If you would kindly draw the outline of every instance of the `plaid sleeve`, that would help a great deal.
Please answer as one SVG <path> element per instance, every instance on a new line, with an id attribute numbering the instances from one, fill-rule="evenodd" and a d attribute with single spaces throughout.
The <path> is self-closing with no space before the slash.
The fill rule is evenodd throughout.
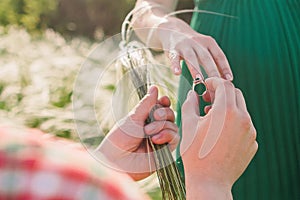
<path id="1" fill-rule="evenodd" d="M 37 130 L 27 130 L 16 128 L 2 126 L 0 129 L 0 200 L 4 199 L 41 200 L 92 200 L 96 199 L 115 200 L 135 200 L 148 199 L 138 188 L 138 187 L 130 178 L 125 175 L 109 169 L 105 167 L 91 157 L 81 146 L 62 139 L 58 139 L 53 136 L 43 133 Z"/>

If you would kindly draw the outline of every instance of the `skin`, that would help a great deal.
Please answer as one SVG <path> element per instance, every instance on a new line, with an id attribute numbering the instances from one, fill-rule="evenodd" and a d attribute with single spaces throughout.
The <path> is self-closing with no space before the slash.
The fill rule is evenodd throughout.
<path id="1" fill-rule="evenodd" d="M 188 200 L 199 199 L 211 200 L 209 199 L 223 200 L 232 199 L 231 189 L 233 184 L 242 174 L 258 149 L 258 145 L 256 141 L 256 131 L 246 107 L 245 101 L 243 95 L 240 90 L 235 88 L 231 82 L 218 78 L 210 78 L 206 80 L 207 91 L 204 95 L 204 99 L 213 105 L 206 107 L 206 116 L 199 116 L 199 100 L 197 94 L 193 91 L 189 92 L 187 99 L 182 107 L 182 121 L 183 135 L 181 145 L 182 158 L 184 163 L 185 171 L 187 198 Z M 170 102 L 167 97 L 158 98 L 158 92 L 156 87 L 151 87 L 148 94 L 129 114 L 125 119 L 112 130 L 100 146 L 99 151 L 117 164 L 119 159 L 127 163 L 131 168 L 143 166 L 149 161 L 130 156 L 135 152 L 146 152 L 143 143 L 143 138 L 140 138 L 141 134 L 152 135 L 154 132 L 158 138 L 152 137 L 152 142 L 159 143 L 169 142 L 171 149 L 174 149 L 178 141 L 177 127 L 174 123 L 174 112 L 169 108 Z M 30 153 L 22 152 L 17 158 L 12 157 L 13 162 L 10 164 L 17 164 L 18 158 L 22 158 L 23 155 L 32 157 L 30 150 L 38 155 L 42 152 L 48 152 L 47 148 L 52 148 L 61 152 L 65 155 L 73 155 L 75 151 L 76 156 L 72 156 L 69 158 L 75 158 L 77 168 L 83 172 L 86 170 L 91 171 L 90 166 L 96 162 L 87 155 L 83 148 L 75 149 L 67 147 L 74 144 L 68 141 L 63 141 L 57 142 L 55 138 L 50 137 L 41 132 L 34 130 L 25 135 L 23 130 L 19 133 L 19 128 L 10 130 L 6 125 L 0 128 L 1 138 L 6 138 L 6 140 L 0 140 L 0 144 L 5 147 L 9 141 L 13 141 L 23 145 Z M 199 153 L 207 141 L 210 145 L 210 140 L 216 133 L 209 126 L 218 126 L 223 125 L 217 141 L 205 157 L 199 157 Z M 154 113 L 155 122 L 147 125 L 143 122 L 148 116 L 151 108 L 157 104 L 162 105 Z M 46 160 L 52 167 L 51 163 L 57 166 L 67 164 L 59 156 L 58 160 L 54 159 Z M 128 173 L 131 177 L 137 180 L 147 177 L 151 172 L 137 174 L 133 173 Z M 222 123 L 212 119 L 216 116 L 220 116 L 224 116 Z M 122 181 L 123 177 L 118 177 L 118 181 Z M 9 153 L 13 156 L 18 151 Z M 47 151 L 40 151 L 40 148 L 45 149 Z M 73 163 L 69 162 L 65 167 Z M 142 195 L 139 199 L 145 199 Z M 127 151 L 124 155 L 123 149 Z M 117 168 L 121 170 L 122 165 Z M 33 133 L 36 137 L 31 137 Z M 79 157 L 81 162 L 77 162 Z M 55 153 L 53 157 L 57 158 Z M 46 155 L 43 159 L 47 159 Z M 152 126 L 155 128 L 148 128 Z"/>
<path id="2" fill-rule="evenodd" d="M 206 101 L 211 102 L 211 105 L 205 108 L 206 115 L 202 116 L 199 115 L 199 100 L 197 95 L 194 91 L 190 91 L 185 102 L 182 107 L 182 140 L 180 148 L 184 165 L 187 195 L 187 199 L 232 199 L 231 189 L 234 183 L 241 175 L 245 170 L 258 149 L 258 145 L 256 141 L 256 131 L 249 114 L 246 105 L 242 92 L 238 89 L 229 81 L 219 78 L 210 78 L 206 80 L 207 91 L 203 97 Z M 144 143 L 144 135 L 156 135 L 151 138 L 153 142 L 159 144 L 168 142 L 172 151 L 178 143 L 179 138 L 177 133 L 178 129 L 174 123 L 174 112 L 169 108 L 170 102 L 167 97 L 158 98 L 158 92 L 156 87 L 152 87 L 144 98 L 121 123 L 116 125 L 101 144 L 98 150 L 104 154 L 108 159 L 117 169 L 125 172 L 135 180 L 140 180 L 150 175 L 154 170 L 148 169 L 148 156 L 138 156 L 143 153 L 146 155 L 148 151 Z M 156 121 L 147 125 L 144 122 L 148 116 L 152 107 L 158 104 L 163 106 L 154 111 L 154 116 Z M 206 152 L 204 156 L 200 156 L 202 151 Z M 211 127 L 221 127 L 219 130 Z M 134 171 L 128 171 L 129 168 Z"/>
<path id="3" fill-rule="evenodd" d="M 140 14 L 140 10 L 134 13 L 132 22 L 138 36 L 150 47 L 154 49 L 163 49 L 169 57 L 171 63 L 171 67 L 174 74 L 177 75 L 181 74 L 180 60 L 185 60 L 193 78 L 199 77 L 199 78 L 204 79 L 199 67 L 201 65 L 209 77 L 221 77 L 228 80 L 233 80 L 233 75 L 226 57 L 224 53 L 214 39 L 210 36 L 198 33 L 191 28 L 188 24 L 180 19 L 173 16 L 165 17 L 167 14 L 175 10 L 177 4 L 177 0 L 138 0 L 135 7 L 137 11 L 140 7 L 151 6 L 151 9 L 145 9 L 141 17 Z M 176 54 L 170 54 L 170 52 L 176 52 Z"/>
<path id="4" fill-rule="evenodd" d="M 120 171 L 123 171 L 130 175 L 135 180 L 140 180 L 146 178 L 155 171 L 155 165 L 152 158 L 150 163 L 151 169 L 149 166 L 148 148 L 145 142 L 145 136 L 153 136 L 151 139 L 154 144 L 161 144 L 168 143 L 171 150 L 175 149 L 179 141 L 178 128 L 174 123 L 175 117 L 174 113 L 170 108 L 170 101 L 168 97 L 163 97 L 158 100 L 158 91 L 156 86 L 152 86 L 148 93 L 132 111 L 112 129 L 99 146 L 98 151 L 104 154 L 109 159 L 110 165 Z M 145 122 L 148 117 L 152 107 L 158 104 L 162 107 L 155 110 L 153 116 L 154 114 L 155 121 L 149 124 L 145 124 Z"/>
<path id="5" fill-rule="evenodd" d="M 231 189 L 234 183 L 241 175 L 245 170 L 258 149 L 258 145 L 256 141 L 256 131 L 246 107 L 245 101 L 242 92 L 238 89 L 229 81 L 217 78 L 211 78 L 206 80 L 208 91 L 203 98 L 213 103 L 212 106 L 207 107 L 205 116 L 199 116 L 199 103 L 197 94 L 193 91 L 190 91 L 186 100 L 182 107 L 182 125 L 183 130 L 181 146 L 181 152 L 185 170 L 187 194 L 187 199 L 232 199 Z M 215 129 L 210 127 L 218 126 L 222 125 L 216 143 L 211 143 L 211 140 L 215 140 Z M 204 157 L 200 157 L 203 147 L 210 149 Z M 214 121 L 215 117 L 220 115 L 224 116 L 223 121 Z M 214 144 L 213 147 L 206 144 Z"/>

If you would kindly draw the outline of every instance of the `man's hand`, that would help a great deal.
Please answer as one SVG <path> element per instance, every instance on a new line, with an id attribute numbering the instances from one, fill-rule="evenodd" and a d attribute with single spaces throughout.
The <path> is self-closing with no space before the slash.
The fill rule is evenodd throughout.
<path id="1" fill-rule="evenodd" d="M 175 118 L 174 113 L 170 108 L 170 101 L 168 97 L 164 96 L 158 100 L 158 89 L 154 86 L 149 89 L 149 92 L 131 112 L 124 119 L 117 123 L 105 138 L 98 148 L 99 151 L 104 154 L 108 161 L 110 166 L 115 168 L 118 170 L 128 173 L 133 179 L 138 180 L 145 178 L 155 171 L 155 165 L 151 148 L 146 141 L 146 136 L 151 136 L 152 143 L 159 144 L 168 143 L 171 150 L 175 149 L 179 141 L 178 128 L 174 123 Z M 149 124 L 144 124 L 149 115 L 151 110 L 156 105 L 161 105 L 154 112 L 153 114 L 155 121 Z"/>
<path id="2" fill-rule="evenodd" d="M 235 88 L 233 84 L 220 78 L 211 78 L 206 80 L 207 91 L 203 98 L 213 103 L 205 109 L 207 113 L 205 116 L 199 116 L 199 103 L 197 94 L 193 91 L 189 92 L 186 102 L 182 105 L 182 121 L 183 133 L 181 147 L 181 152 L 185 170 L 187 193 L 188 200 L 197 198 L 201 199 L 231 199 L 231 188 L 234 183 L 243 173 L 258 149 L 258 145 L 256 141 L 256 131 L 246 107 L 245 101 L 240 90 Z"/>

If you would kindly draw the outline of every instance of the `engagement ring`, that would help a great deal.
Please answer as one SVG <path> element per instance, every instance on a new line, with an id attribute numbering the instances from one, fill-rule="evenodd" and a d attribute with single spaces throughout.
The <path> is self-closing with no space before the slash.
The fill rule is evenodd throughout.
<path id="1" fill-rule="evenodd" d="M 193 90 L 198 93 L 199 96 L 203 96 L 204 94 L 207 90 L 207 89 L 206 85 L 204 81 L 198 77 L 196 78 L 195 78 L 193 82 L 192 89 Z"/>

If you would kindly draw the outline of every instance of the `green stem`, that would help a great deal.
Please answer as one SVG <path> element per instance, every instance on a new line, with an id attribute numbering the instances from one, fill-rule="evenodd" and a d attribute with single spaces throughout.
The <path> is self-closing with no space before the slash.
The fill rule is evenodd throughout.
<path id="1" fill-rule="evenodd" d="M 177 167 L 167 144 L 162 144 L 158 145 L 153 143 L 150 137 L 148 137 L 147 140 L 151 147 L 152 147 L 156 169 L 157 174 L 162 193 L 163 199 L 178 200 L 186 200 L 186 193 L 184 184 L 180 177 L 180 175 Z M 135 62 L 133 62 L 131 57 L 129 53 L 127 55 L 130 63 L 131 69 L 131 79 L 138 93 L 139 99 L 142 99 L 147 93 L 147 79 L 146 77 L 147 71 L 141 71 L 144 69 L 134 69 Z M 156 105 L 151 111 L 146 123 L 150 123 L 154 121 L 153 112 L 160 106 Z"/>

